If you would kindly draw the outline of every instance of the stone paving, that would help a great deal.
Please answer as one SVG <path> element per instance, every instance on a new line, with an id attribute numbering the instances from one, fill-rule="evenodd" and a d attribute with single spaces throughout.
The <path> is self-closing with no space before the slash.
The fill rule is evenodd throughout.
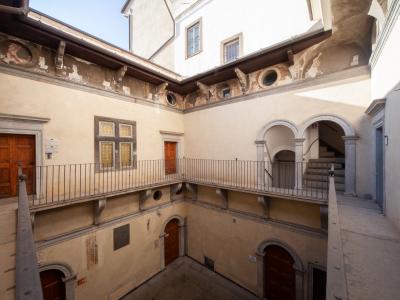
<path id="1" fill-rule="evenodd" d="M 207 269 L 202 265 L 187 257 L 182 257 L 172 263 L 163 271 L 122 298 L 124 300 L 199 300 L 255 300 L 259 298 L 230 281 L 215 273 Z"/>

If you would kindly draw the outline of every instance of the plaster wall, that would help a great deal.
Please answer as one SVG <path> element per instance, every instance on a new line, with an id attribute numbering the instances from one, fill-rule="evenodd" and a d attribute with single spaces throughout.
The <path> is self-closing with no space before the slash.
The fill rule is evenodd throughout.
<path id="1" fill-rule="evenodd" d="M 368 75 L 362 75 L 343 80 L 337 74 L 337 80 L 321 85 L 316 84 L 312 87 L 292 90 L 268 95 L 255 95 L 251 98 L 228 105 L 218 106 L 203 110 L 198 110 L 184 115 L 185 131 L 185 157 L 234 160 L 232 159 L 257 160 L 256 147 L 254 142 L 263 126 L 275 120 L 287 120 L 293 122 L 299 128 L 306 121 L 315 115 L 336 115 L 344 119 L 353 126 L 359 138 L 357 142 L 356 164 L 357 170 L 357 193 L 361 196 L 371 193 L 371 166 L 363 162 L 370 161 L 371 151 L 371 138 L 370 134 L 371 126 L 364 113 L 370 98 L 370 81 Z"/>
<path id="2" fill-rule="evenodd" d="M 306 1 L 287 0 L 277 1 L 253 0 L 251 5 L 232 5 L 232 1 L 226 0 L 208 0 L 198 2 L 194 8 L 182 14 L 176 21 L 176 36 L 174 40 L 175 51 L 175 71 L 185 76 L 193 75 L 222 64 L 221 59 L 221 42 L 239 33 L 243 33 L 243 56 L 305 32 L 316 22 L 310 21 L 308 9 Z M 202 52 L 186 60 L 185 48 L 186 42 L 186 27 L 194 22 L 202 17 Z M 260 35 L 260 32 L 269 33 Z M 288 11 L 287 7 L 292 7 Z M 246 20 L 246 22 L 239 21 Z"/>
<path id="3" fill-rule="evenodd" d="M 0 74 L 0 88 L 2 92 L 0 96 L 1 113 L 13 115 L 50 118 L 50 122 L 43 124 L 43 151 L 47 139 L 52 138 L 56 139 L 58 143 L 58 153 L 54 154 L 52 159 L 45 159 L 37 164 L 52 165 L 56 164 L 85 163 L 94 162 L 94 116 L 100 116 L 125 120 L 136 121 L 137 145 L 137 160 L 163 159 L 163 141 L 159 130 L 174 132 L 184 132 L 183 118 L 181 114 L 159 108 L 155 106 L 136 104 L 132 101 L 125 101 L 97 94 L 59 86 L 5 74 Z M 46 157 L 43 152 L 42 157 Z"/>
<path id="4" fill-rule="evenodd" d="M 269 224 L 256 222 L 246 219 L 234 216 L 228 213 L 211 210 L 192 204 L 187 204 L 188 230 L 188 255 L 201 262 L 204 262 L 204 255 L 215 261 L 215 270 L 219 273 L 253 292 L 257 292 L 257 263 L 253 259 L 258 246 L 265 240 L 273 239 L 277 239 L 287 244 L 294 249 L 302 261 L 304 267 L 310 262 L 325 266 L 326 264 L 326 240 L 311 235 L 303 234 L 282 228 Z M 304 291 L 306 296 L 307 277 L 305 274 Z"/>

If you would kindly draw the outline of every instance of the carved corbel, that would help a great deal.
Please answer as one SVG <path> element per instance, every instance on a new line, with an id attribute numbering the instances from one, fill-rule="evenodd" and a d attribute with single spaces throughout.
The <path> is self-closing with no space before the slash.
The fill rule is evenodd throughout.
<path id="1" fill-rule="evenodd" d="M 150 188 L 149 190 L 141 191 L 139 195 L 139 211 L 140 211 L 144 210 L 144 204 L 146 200 L 150 198 L 152 194 L 152 190 Z"/>
<path id="2" fill-rule="evenodd" d="M 192 201 L 196 201 L 197 199 L 197 185 L 192 184 L 188 183 L 185 183 L 185 188 L 189 191 L 191 195 L 191 199 Z"/>
<path id="3" fill-rule="evenodd" d="M 218 188 L 216 190 L 216 194 L 222 199 L 223 203 L 223 207 L 224 209 L 228 209 L 228 191 L 226 189 L 222 189 Z"/>
<path id="4" fill-rule="evenodd" d="M 266 196 L 258 196 L 257 199 L 258 203 L 262 206 L 265 218 L 270 218 L 270 213 L 269 215 L 270 209 L 270 204 L 271 198 Z"/>
<path id="5" fill-rule="evenodd" d="M 320 220 L 321 228 L 323 231 L 327 231 L 328 229 L 328 206 L 326 205 L 320 205 Z"/>
<path id="6" fill-rule="evenodd" d="M 238 68 L 235 68 L 235 72 L 239 80 L 240 85 L 242 93 L 244 94 L 248 91 L 249 87 L 249 76 L 250 75 L 246 74 Z"/>
<path id="7" fill-rule="evenodd" d="M 201 93 L 201 94 L 205 96 L 207 100 L 207 102 L 209 102 L 211 97 L 215 97 L 215 90 L 212 89 L 208 86 L 200 82 L 198 82 L 196 83 Z"/>
<path id="8" fill-rule="evenodd" d="M 66 45 L 65 41 L 60 41 L 55 59 L 55 61 L 56 75 L 59 76 L 63 75 L 64 57 Z"/>
<path id="9" fill-rule="evenodd" d="M 124 66 L 117 70 L 115 74 L 114 79 L 117 84 L 121 84 L 125 75 L 127 71 L 127 66 L 124 65 Z"/>
<path id="10" fill-rule="evenodd" d="M 155 101 L 159 101 L 161 95 L 165 93 L 169 83 L 165 82 L 156 87 L 153 96 L 153 100 Z"/>
<path id="11" fill-rule="evenodd" d="M 106 203 L 107 199 L 105 198 L 101 199 L 100 199 L 95 202 L 94 213 L 94 224 L 97 225 L 99 224 L 101 215 L 106 205 Z"/>
<path id="12" fill-rule="evenodd" d="M 177 183 L 179 184 L 171 185 L 170 190 L 171 197 L 171 201 L 174 201 L 182 198 L 183 194 L 182 192 L 183 188 L 183 183 Z"/>
<path id="13" fill-rule="evenodd" d="M 31 222 L 32 232 L 34 230 L 35 220 L 35 212 L 31 212 L 30 214 Z"/>

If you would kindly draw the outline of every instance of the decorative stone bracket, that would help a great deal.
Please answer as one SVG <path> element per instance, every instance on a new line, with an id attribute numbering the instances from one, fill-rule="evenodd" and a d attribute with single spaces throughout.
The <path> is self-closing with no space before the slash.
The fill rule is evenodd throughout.
<path id="1" fill-rule="evenodd" d="M 161 95 L 166 93 L 166 90 L 168 86 L 168 84 L 169 83 L 165 82 L 156 87 L 153 96 L 153 100 L 155 101 L 159 101 L 161 96 Z"/>
<path id="2" fill-rule="evenodd" d="M 262 206 L 265 218 L 270 218 L 270 206 L 271 198 L 266 196 L 258 196 L 257 198 L 257 202 Z"/>
<path id="3" fill-rule="evenodd" d="M 125 65 L 118 69 L 114 75 L 114 83 L 118 89 L 122 87 L 122 82 L 125 75 L 127 71 L 127 66 Z"/>
<path id="4" fill-rule="evenodd" d="M 95 202 L 94 213 L 94 225 L 98 225 L 100 222 L 100 218 L 103 211 L 106 206 L 106 203 L 107 199 L 105 198 L 101 199 L 100 199 Z"/>
<path id="5" fill-rule="evenodd" d="M 216 194 L 222 199 L 223 203 L 223 207 L 224 209 L 228 209 L 228 190 L 224 189 L 217 188 L 216 190 Z"/>
<path id="6" fill-rule="evenodd" d="M 246 74 L 238 68 L 235 68 L 235 72 L 239 80 L 240 85 L 242 93 L 245 94 L 248 92 L 250 86 L 249 81 L 249 76 L 250 75 Z"/>
<path id="7" fill-rule="evenodd" d="M 64 61 L 64 57 L 66 45 L 65 41 L 60 41 L 59 44 L 56 56 L 55 57 L 55 71 L 56 76 L 61 76 L 65 74 L 65 72 L 63 72 Z"/>
<path id="8" fill-rule="evenodd" d="M 188 190 L 191 194 L 191 199 L 192 201 L 196 201 L 197 199 L 198 190 L 197 185 L 192 184 L 188 183 L 185 183 L 185 187 L 187 191 Z"/>
<path id="9" fill-rule="evenodd" d="M 215 91 L 209 87 L 209 86 L 202 83 L 198 81 L 197 83 L 196 83 L 202 95 L 206 97 L 207 101 L 208 102 L 209 102 L 211 97 L 215 97 Z"/>
<path id="10" fill-rule="evenodd" d="M 150 198 L 152 194 L 152 190 L 150 188 L 149 190 L 141 191 L 139 195 L 139 211 L 140 211 L 144 210 L 144 205 L 145 201 L 149 199 Z"/>
<path id="11" fill-rule="evenodd" d="M 183 184 L 182 183 L 178 183 L 178 184 L 173 185 L 170 187 L 171 201 L 175 201 L 183 198 L 183 194 L 182 192 L 183 188 Z"/>

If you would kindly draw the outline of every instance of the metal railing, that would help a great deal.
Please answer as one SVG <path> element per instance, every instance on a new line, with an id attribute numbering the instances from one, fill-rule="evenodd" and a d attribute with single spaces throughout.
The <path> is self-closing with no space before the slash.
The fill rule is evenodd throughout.
<path id="1" fill-rule="evenodd" d="M 25 175 L 22 174 L 21 167 L 18 170 L 18 192 L 19 190 L 18 199 L 17 230 L 16 247 L 16 300 L 41 300 L 43 297 L 40 279 L 37 258 L 36 249 L 33 236 L 28 200 L 26 189 Z"/>
<path id="2" fill-rule="evenodd" d="M 328 172 L 330 164 L 282 162 L 271 163 L 262 161 L 197 159 L 185 158 L 170 161 L 162 160 L 150 160 L 138 161 L 132 166 L 125 166 L 102 168 L 100 164 L 96 163 L 37 166 L 34 175 L 36 179 L 35 192 L 31 199 L 31 206 L 36 207 L 44 205 L 56 205 L 63 202 L 70 202 L 82 199 L 94 198 L 132 191 L 181 182 L 188 182 L 255 192 L 287 195 L 297 197 L 307 197 L 313 199 L 326 200 L 328 187 Z M 311 179 L 305 176 L 306 170 L 310 168 L 318 168 L 320 173 L 314 175 Z M 267 172 L 273 176 L 266 175 Z"/>

